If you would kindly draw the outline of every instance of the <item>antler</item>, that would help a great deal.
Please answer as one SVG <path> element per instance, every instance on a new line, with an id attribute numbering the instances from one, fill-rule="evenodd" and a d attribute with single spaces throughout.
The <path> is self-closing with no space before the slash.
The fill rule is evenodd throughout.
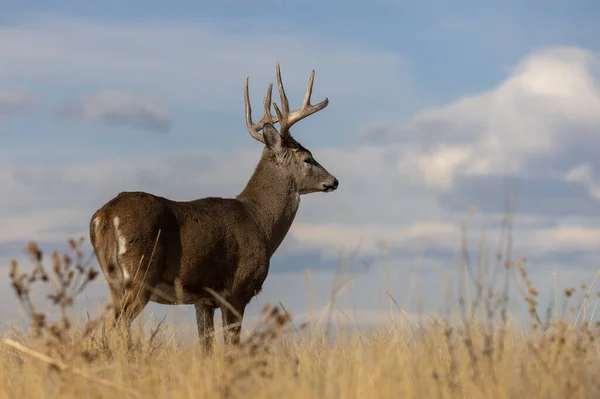
<path id="1" fill-rule="evenodd" d="M 265 142 L 263 136 L 257 132 L 264 128 L 265 123 L 273 124 L 279 122 L 279 117 L 273 117 L 270 111 L 270 106 L 272 94 L 272 83 L 269 84 L 267 95 L 264 99 L 264 111 L 263 116 L 260 121 L 253 123 L 251 116 L 251 107 L 249 99 L 248 78 L 246 76 L 245 89 L 245 107 L 246 125 L 249 132 L 252 137 L 264 144 Z"/>
<path id="2" fill-rule="evenodd" d="M 279 109 L 276 103 L 273 103 L 280 125 L 280 134 L 283 136 L 291 136 L 289 129 L 296 123 L 301 120 L 325 108 L 328 104 L 328 97 L 318 104 L 312 105 L 310 103 L 314 80 L 315 71 L 313 69 L 308 84 L 301 109 L 290 111 L 289 108 L 289 103 L 282 83 L 279 62 L 276 66 L 278 86 L 280 96 L 282 104 L 282 110 Z"/>
<path id="3" fill-rule="evenodd" d="M 264 144 L 264 138 L 258 132 L 264 128 L 265 123 L 269 123 L 273 124 L 279 122 L 281 135 L 291 138 L 290 129 L 295 123 L 325 108 L 328 104 L 328 98 L 317 104 L 310 104 L 315 72 L 313 69 L 308 84 L 301 109 L 289 111 L 289 103 L 282 82 L 280 69 L 280 65 L 278 62 L 276 65 L 278 88 L 282 105 L 281 111 L 274 101 L 273 106 L 276 112 L 277 116 L 273 117 L 270 110 L 272 91 L 272 83 L 269 85 L 267 95 L 264 99 L 264 111 L 263 116 L 260 121 L 253 123 L 251 116 L 251 108 L 249 99 L 248 78 L 246 76 L 245 91 L 245 105 L 246 125 L 251 136 Z"/>

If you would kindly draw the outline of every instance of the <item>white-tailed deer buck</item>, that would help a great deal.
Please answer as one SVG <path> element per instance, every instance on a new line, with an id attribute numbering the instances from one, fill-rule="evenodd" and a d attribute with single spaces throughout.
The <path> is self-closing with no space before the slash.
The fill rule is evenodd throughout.
<path id="1" fill-rule="evenodd" d="M 338 180 L 328 172 L 313 158 L 312 154 L 291 136 L 290 129 L 295 123 L 325 108 L 328 104 L 328 98 L 312 106 L 310 101 L 315 76 L 312 72 L 301 109 L 290 111 L 278 64 L 276 69 L 281 109 L 273 102 L 276 117 L 270 112 L 272 87 L 270 83 L 264 102 L 264 114 L 260 122 L 252 123 L 247 76 L 245 84 L 245 112 L 247 129 L 252 137 L 265 145 L 259 162 L 245 188 L 234 198 L 209 197 L 185 202 L 176 201 L 144 192 L 122 192 L 94 213 L 90 222 L 90 238 L 97 258 L 108 284 L 115 309 L 109 324 L 122 321 L 127 327 L 150 301 L 162 304 L 194 304 L 198 329 L 204 350 L 212 350 L 214 309 L 221 308 L 226 343 L 238 343 L 245 308 L 251 299 L 259 293 L 267 276 L 272 256 L 282 242 L 293 222 L 303 194 L 334 191 L 338 186 Z M 275 122 L 280 124 L 279 133 L 274 126 Z"/>

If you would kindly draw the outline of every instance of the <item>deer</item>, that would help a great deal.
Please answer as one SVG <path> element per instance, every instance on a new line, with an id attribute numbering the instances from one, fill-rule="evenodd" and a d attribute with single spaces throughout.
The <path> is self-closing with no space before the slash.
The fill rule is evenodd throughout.
<path id="1" fill-rule="evenodd" d="M 286 236 L 296 216 L 302 195 L 319 192 L 330 193 L 338 188 L 338 180 L 316 161 L 312 153 L 292 136 L 290 128 L 299 121 L 324 109 L 329 103 L 328 97 L 316 104 L 310 104 L 315 72 L 311 73 L 302 105 L 299 109 L 291 110 L 282 82 L 279 62 L 276 62 L 276 74 L 281 108 L 273 101 L 275 116 L 271 114 L 272 81 L 268 87 L 262 119 L 253 123 L 247 75 L 244 90 L 246 127 L 251 137 L 264 145 L 260 159 L 242 191 L 233 198 L 209 197 L 187 201 L 177 201 L 142 191 L 123 191 L 92 214 L 89 226 L 90 241 L 112 297 L 112 310 L 105 324 L 110 328 L 120 325 L 128 328 L 149 302 L 167 305 L 194 305 L 200 345 L 206 354 L 213 350 L 215 310 L 219 309 L 222 316 L 224 341 L 226 345 L 239 344 L 242 322 L 247 304 L 260 293 L 269 271 L 271 258 Z"/>

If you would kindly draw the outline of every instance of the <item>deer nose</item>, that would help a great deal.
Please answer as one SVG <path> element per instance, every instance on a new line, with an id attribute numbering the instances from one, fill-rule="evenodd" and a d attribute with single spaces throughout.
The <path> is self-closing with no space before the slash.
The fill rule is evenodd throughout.
<path id="1" fill-rule="evenodd" d="M 331 184 L 323 184 L 323 191 L 325 192 L 329 192 L 333 191 L 337 189 L 339 183 L 337 179 L 334 176 L 333 181 Z"/>

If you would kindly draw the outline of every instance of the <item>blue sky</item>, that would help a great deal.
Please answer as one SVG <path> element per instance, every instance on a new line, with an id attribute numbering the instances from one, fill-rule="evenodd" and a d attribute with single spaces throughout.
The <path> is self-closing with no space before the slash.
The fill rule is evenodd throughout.
<path id="1" fill-rule="evenodd" d="M 235 195 L 241 190 L 260 155 L 260 145 L 247 134 L 244 124 L 242 92 L 245 75 L 249 75 L 253 109 L 259 109 L 268 83 L 275 80 L 275 61 L 279 61 L 292 107 L 300 103 L 311 69 L 316 69 L 314 102 L 328 96 L 330 104 L 324 111 L 299 123 L 292 132 L 341 183 L 337 193 L 304 196 L 294 227 L 276 257 L 260 301 L 282 301 L 299 315 L 308 312 L 303 270 L 309 268 L 321 286 L 330 284 L 339 249 L 363 242 L 361 257 L 371 265 L 368 273 L 355 283 L 340 306 L 357 307 L 368 317 L 380 310 L 380 296 L 390 280 L 399 296 L 405 296 L 416 259 L 424 261 L 423 273 L 452 272 L 455 266 L 459 224 L 472 204 L 485 211 L 475 225 L 474 240 L 485 226 L 494 234 L 503 211 L 503 185 L 507 178 L 520 183 L 519 212 L 515 232 L 543 286 L 550 287 L 552 271 L 565 274 L 565 284 L 594 277 L 600 241 L 598 139 L 600 107 L 600 5 L 591 1 L 560 1 L 448 2 L 444 1 L 290 2 L 229 0 L 205 2 L 179 1 L 175 7 L 159 1 L 51 2 L 1 2 L 0 27 L 0 182 L 5 188 L 0 214 L 6 229 L 0 236 L 0 263 L 19 255 L 28 239 L 37 239 L 48 249 L 60 247 L 69 234 L 86 234 L 90 215 L 121 190 L 144 190 L 178 199 Z M 437 273 L 435 282 L 421 293 L 433 309 L 444 281 Z M 381 256 L 383 239 L 388 241 L 392 278 L 386 277 Z M 1 304 L 10 315 L 11 299 L 3 294 Z M 106 293 L 100 283 L 92 290 L 101 300 Z M 297 286 L 298 290 L 281 290 L 282 284 Z M 1 292 L 7 292 L 6 280 L 0 277 Z M 182 319 L 192 317 L 189 309 L 181 311 Z M 164 307 L 153 306 L 151 311 L 164 312 Z"/>

